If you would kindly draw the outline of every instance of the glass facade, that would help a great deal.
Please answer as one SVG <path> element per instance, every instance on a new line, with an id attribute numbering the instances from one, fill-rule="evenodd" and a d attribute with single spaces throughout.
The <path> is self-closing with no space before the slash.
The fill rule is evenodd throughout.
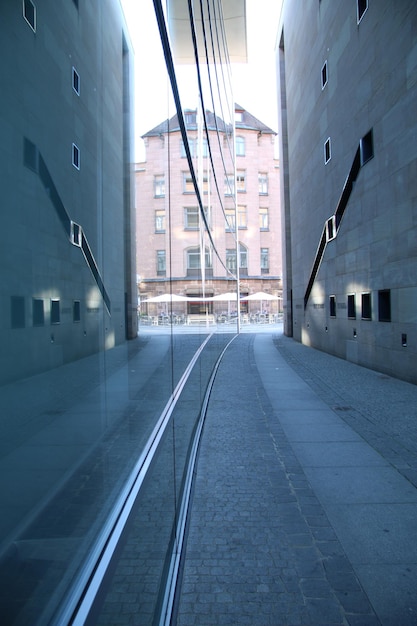
<path id="1" fill-rule="evenodd" d="M 166 79 L 174 97 L 167 107 L 167 119 L 176 111 L 182 132 L 182 149 L 188 164 L 183 181 L 186 191 L 195 194 L 196 205 L 187 210 L 188 225 L 198 230 L 196 242 L 185 261 L 192 270 L 193 302 L 184 305 L 167 298 L 157 325 L 138 324 L 136 237 L 140 238 L 140 215 L 136 226 L 131 129 L 132 113 L 132 54 L 122 12 L 117 0 L 96 0 L 90 3 L 44 0 L 39 14 L 35 4 L 0 3 L 0 48 L 3 59 L 15 58 L 16 63 L 1 63 L 2 99 L 0 121 L 4 148 L 0 156 L 6 237 L 0 250 L 0 304 L 1 308 L 0 405 L 1 422 L 0 485 L 1 529 L 0 565 L 2 622 L 6 624 L 122 624 L 120 615 L 135 615 L 136 624 L 156 624 L 170 612 L 184 532 L 192 469 L 210 387 L 221 355 L 238 330 L 238 324 L 216 332 L 212 323 L 212 305 L 204 300 L 210 289 L 209 271 L 215 263 L 228 268 L 228 290 L 240 291 L 234 266 L 209 227 L 209 208 L 204 197 L 208 180 L 220 182 L 210 190 L 223 199 L 225 178 L 234 168 L 233 100 L 229 83 L 222 80 L 222 92 L 214 91 L 216 64 L 204 62 L 206 34 L 198 30 L 194 43 L 198 61 L 188 67 L 196 88 L 195 114 L 183 111 L 175 55 L 163 33 L 170 27 L 159 2 L 154 5 L 166 58 L 172 55 L 173 65 L 167 64 Z M 175 233 L 170 232 L 169 209 L 147 215 L 158 231 L 168 231 L 168 246 L 152 257 L 157 275 L 169 280 L 171 262 L 176 253 Z M 204 134 L 205 111 L 209 109 L 221 120 L 222 171 L 214 171 L 209 156 L 215 147 Z M 169 180 L 162 176 L 155 179 L 155 195 L 170 200 Z M 227 58 L 223 36 L 211 54 L 217 58 Z M 188 146 L 189 130 L 200 132 L 199 141 Z M 193 325 L 183 324 L 187 310 L 194 314 Z M 201 73 L 211 89 L 202 90 Z"/>

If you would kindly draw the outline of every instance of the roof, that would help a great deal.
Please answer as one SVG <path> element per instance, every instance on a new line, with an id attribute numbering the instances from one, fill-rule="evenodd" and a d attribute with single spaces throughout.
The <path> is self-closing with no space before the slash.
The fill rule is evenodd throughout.
<path id="1" fill-rule="evenodd" d="M 236 104 L 235 109 L 240 115 L 240 120 L 235 122 L 236 130 L 243 129 L 248 130 L 252 130 L 263 133 L 276 135 L 276 132 L 264 124 L 238 104 Z M 144 134 L 142 138 L 157 136 L 180 131 L 178 117 L 176 114 L 172 117 L 164 121 Z M 223 119 L 218 116 L 215 116 L 213 112 L 206 110 L 206 121 L 209 130 L 218 130 L 221 132 L 225 132 L 231 126 L 225 123 Z M 186 110 L 184 114 L 187 130 L 197 130 L 197 125 L 195 117 L 196 111 Z M 187 121 L 187 113 L 191 116 Z"/>

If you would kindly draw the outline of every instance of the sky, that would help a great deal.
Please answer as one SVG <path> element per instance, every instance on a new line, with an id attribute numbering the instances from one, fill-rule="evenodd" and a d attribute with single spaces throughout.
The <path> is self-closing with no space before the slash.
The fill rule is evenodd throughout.
<path id="1" fill-rule="evenodd" d="M 121 0 L 135 54 L 134 72 L 135 94 L 135 161 L 144 161 L 145 153 L 141 136 L 175 113 L 172 104 L 171 92 L 167 77 L 164 58 L 154 11 L 152 0 Z M 235 102 L 247 110 L 262 122 L 277 132 L 278 125 L 275 56 L 275 44 L 281 5 L 280 0 L 246 0 L 248 57 L 248 64 L 234 64 L 231 69 Z M 194 97 L 190 94 L 190 102 L 187 102 L 187 94 L 182 91 L 181 95 L 183 108 L 196 106 Z"/>

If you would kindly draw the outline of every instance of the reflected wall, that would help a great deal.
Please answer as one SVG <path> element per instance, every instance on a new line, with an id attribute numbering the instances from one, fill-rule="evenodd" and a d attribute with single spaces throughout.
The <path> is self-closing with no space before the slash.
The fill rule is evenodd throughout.
<path id="1" fill-rule="evenodd" d="M 2 436 L 0 450 L 0 608 L 6 624 L 119 623 L 118 612 L 134 615 L 135 623 L 152 624 L 168 614 L 175 594 L 175 569 L 180 552 L 188 485 L 188 468 L 202 422 L 205 398 L 219 358 L 236 331 L 237 323 L 219 332 L 204 323 L 189 328 L 173 322 L 172 315 L 164 327 L 138 329 L 135 247 L 142 230 L 135 225 L 131 148 L 132 54 L 128 32 L 117 0 L 18 2 L 6 0 L 0 6 L 1 83 L 0 124 L 3 140 L 1 162 L 4 238 L 0 253 L 0 309 L 1 313 L 0 406 Z M 198 155 L 191 152 L 186 125 L 180 124 L 201 225 L 194 248 L 200 251 L 192 280 L 198 294 L 205 293 L 209 280 L 209 262 L 228 265 L 219 252 L 204 200 L 204 179 L 223 181 L 225 172 L 234 174 L 233 102 L 228 74 L 226 42 L 220 12 L 216 24 L 215 64 L 198 60 L 209 39 L 200 39 L 193 69 L 200 145 L 204 144 L 205 108 L 220 111 L 227 140 L 221 139 L 222 169 L 202 170 Z M 168 31 L 167 8 L 155 3 L 155 13 L 161 28 L 161 45 L 172 60 L 164 77 L 173 94 L 174 108 L 168 105 L 167 118 L 185 116 L 175 70 L 175 54 L 163 32 Z M 167 264 L 175 253 L 175 233 L 170 233 Z M 230 271 L 230 286 L 239 294 L 237 271 Z M 211 3 L 210 10 L 221 11 L 220 3 Z M 193 17 L 188 15 L 191 41 Z"/>

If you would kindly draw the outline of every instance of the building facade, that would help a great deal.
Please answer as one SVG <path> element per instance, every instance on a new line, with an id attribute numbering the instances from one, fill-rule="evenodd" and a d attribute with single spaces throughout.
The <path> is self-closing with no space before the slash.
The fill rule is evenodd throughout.
<path id="1" fill-rule="evenodd" d="M 144 135 L 147 162 L 136 164 L 136 202 L 138 227 L 137 254 L 140 301 L 171 291 L 176 294 L 195 298 L 195 302 L 187 302 L 188 312 L 197 312 L 199 296 L 211 297 L 235 290 L 234 282 L 237 272 L 237 256 L 240 281 L 240 295 L 245 296 L 261 290 L 277 297 L 281 292 L 281 249 L 278 160 L 274 156 L 274 145 L 276 133 L 240 106 L 236 105 L 235 114 L 236 173 L 231 165 L 220 180 L 210 172 L 224 171 L 222 150 L 233 135 L 227 124 L 209 112 L 205 113 L 212 152 L 208 154 L 206 138 L 200 141 L 202 169 L 200 173 L 204 208 L 208 227 L 220 256 L 213 255 L 209 238 L 201 239 L 201 217 L 181 135 L 177 117 L 167 120 Z M 198 160 L 199 142 L 197 111 L 189 110 L 184 114 L 193 158 Z M 215 312 L 225 308 L 224 303 L 219 303 L 210 311 Z M 204 248 L 204 263 L 201 262 L 201 252 Z M 237 255 L 236 236 L 240 247 Z M 217 132 L 220 128 L 220 138 L 217 142 Z M 204 275 L 204 287 L 201 279 Z"/>
<path id="2" fill-rule="evenodd" d="M 417 152 L 416 136 L 417 76 L 416 49 L 417 7 L 414 2 L 351 0 L 340 4 L 326 0 L 302 5 L 286 0 L 283 5 L 277 48 L 277 69 L 279 81 L 282 194 L 285 332 L 299 341 L 373 369 L 417 383 L 417 179 L 416 174 Z"/>
<path id="3" fill-rule="evenodd" d="M 0 294 L 1 328 L 0 383 L 41 372 L 114 346 L 137 334 L 136 298 L 135 231 L 131 166 L 131 96 L 130 79 L 132 58 L 128 36 L 119 2 L 57 2 L 53 0 L 15 2 L 6 0 L 0 6 L 1 83 L 4 87 L 0 104 L 0 125 L 3 147 L 1 155 L 3 222 L 5 236 L 0 252 Z"/>

